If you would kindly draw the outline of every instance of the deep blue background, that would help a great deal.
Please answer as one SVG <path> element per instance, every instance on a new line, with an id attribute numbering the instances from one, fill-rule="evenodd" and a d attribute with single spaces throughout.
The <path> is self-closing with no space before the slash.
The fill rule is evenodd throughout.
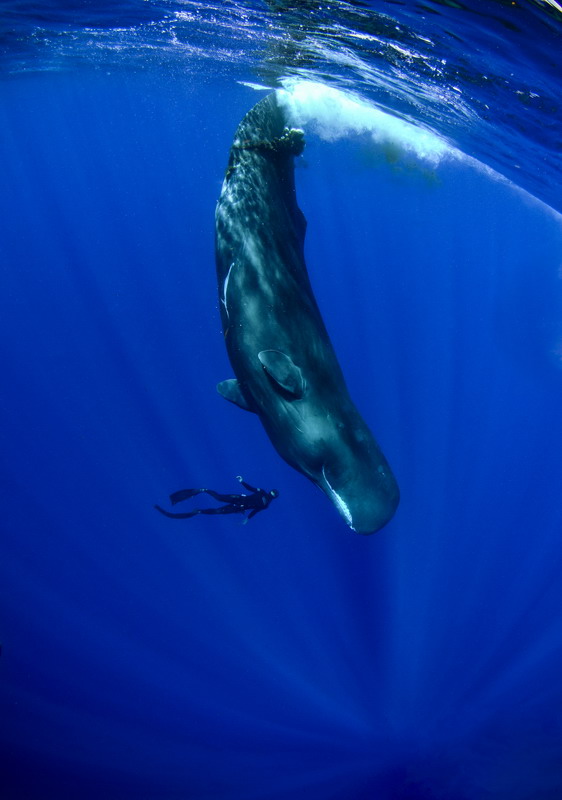
<path id="1" fill-rule="evenodd" d="M 399 480 L 403 499 L 394 521 L 374 537 L 358 537 L 348 530 L 324 496 L 278 458 L 256 419 L 225 403 L 213 387 L 231 374 L 222 342 L 214 276 L 213 215 L 235 126 L 260 95 L 230 83 L 195 84 L 161 75 L 81 72 L 13 78 L 2 83 L 0 109 L 0 248 L 2 557 L 0 562 L 2 798 L 351 798 L 510 798 L 548 800 L 562 796 L 561 543 L 562 236 L 559 219 L 512 188 L 456 161 L 431 170 L 389 163 L 360 140 L 330 145 L 311 138 L 296 171 L 299 201 L 308 219 L 307 259 L 315 291 L 354 398 L 372 427 Z M 272 507 L 243 528 L 236 517 L 169 521 L 152 509 L 172 491 L 193 484 L 234 491 L 236 474 L 282 494 Z"/>

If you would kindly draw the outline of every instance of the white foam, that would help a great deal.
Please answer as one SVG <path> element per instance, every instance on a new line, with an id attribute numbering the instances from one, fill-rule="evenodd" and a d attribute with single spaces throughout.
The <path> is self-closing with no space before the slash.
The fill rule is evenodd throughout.
<path id="1" fill-rule="evenodd" d="M 435 166 L 448 154 L 452 154 L 453 150 L 444 140 L 430 132 L 382 111 L 367 101 L 354 95 L 317 82 L 294 79 L 288 79 L 282 82 L 285 88 L 278 90 L 278 99 L 285 109 L 291 125 L 310 131 L 326 141 L 331 141 L 356 135 L 369 135 L 376 144 L 397 146 L 410 156 Z"/>

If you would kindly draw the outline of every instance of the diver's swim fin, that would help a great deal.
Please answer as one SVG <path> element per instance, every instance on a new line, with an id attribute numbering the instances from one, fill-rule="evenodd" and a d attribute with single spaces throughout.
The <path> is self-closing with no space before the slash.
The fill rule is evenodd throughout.
<path id="1" fill-rule="evenodd" d="M 206 491 L 204 488 L 196 488 L 194 489 L 188 489 L 180 490 L 175 492 L 170 495 L 170 500 L 173 506 L 174 505 L 199 494 Z"/>
<path id="2" fill-rule="evenodd" d="M 173 513 L 165 510 L 159 506 L 155 504 L 154 508 L 167 517 L 175 519 L 184 519 L 192 517 L 200 513 L 200 510 L 195 510 L 190 512 L 182 513 Z"/>

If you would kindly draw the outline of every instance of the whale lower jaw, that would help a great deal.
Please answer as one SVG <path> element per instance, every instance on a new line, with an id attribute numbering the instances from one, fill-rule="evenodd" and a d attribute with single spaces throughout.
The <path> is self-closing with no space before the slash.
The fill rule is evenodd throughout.
<path id="1" fill-rule="evenodd" d="M 322 474 L 325 485 L 325 491 L 328 495 L 347 524 L 351 529 L 355 531 L 352 515 L 348 506 L 340 495 L 335 490 L 331 485 L 325 473 L 324 467 L 322 467 Z"/>
<path id="2" fill-rule="evenodd" d="M 350 529 L 361 535 L 371 535 L 382 529 L 394 515 L 398 502 L 398 494 L 385 500 L 376 497 L 376 492 L 366 489 L 363 504 L 357 497 L 354 505 L 350 505 L 334 487 L 327 477 L 325 468 L 323 465 L 320 479 L 315 481 L 332 502 Z"/>

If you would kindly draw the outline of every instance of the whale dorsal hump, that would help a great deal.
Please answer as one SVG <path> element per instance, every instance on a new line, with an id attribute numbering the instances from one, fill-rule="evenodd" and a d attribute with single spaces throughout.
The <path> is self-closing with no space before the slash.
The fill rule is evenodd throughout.
<path id="1" fill-rule="evenodd" d="M 258 353 L 258 357 L 260 361 L 267 373 L 275 383 L 284 390 L 296 398 L 301 398 L 303 394 L 305 384 L 301 369 L 297 366 L 287 354 L 277 350 L 263 350 Z"/>
<path id="2" fill-rule="evenodd" d="M 217 386 L 218 393 L 226 399 L 243 409 L 249 411 L 253 411 L 246 400 L 243 394 L 238 381 L 233 378 L 220 382 Z"/>

